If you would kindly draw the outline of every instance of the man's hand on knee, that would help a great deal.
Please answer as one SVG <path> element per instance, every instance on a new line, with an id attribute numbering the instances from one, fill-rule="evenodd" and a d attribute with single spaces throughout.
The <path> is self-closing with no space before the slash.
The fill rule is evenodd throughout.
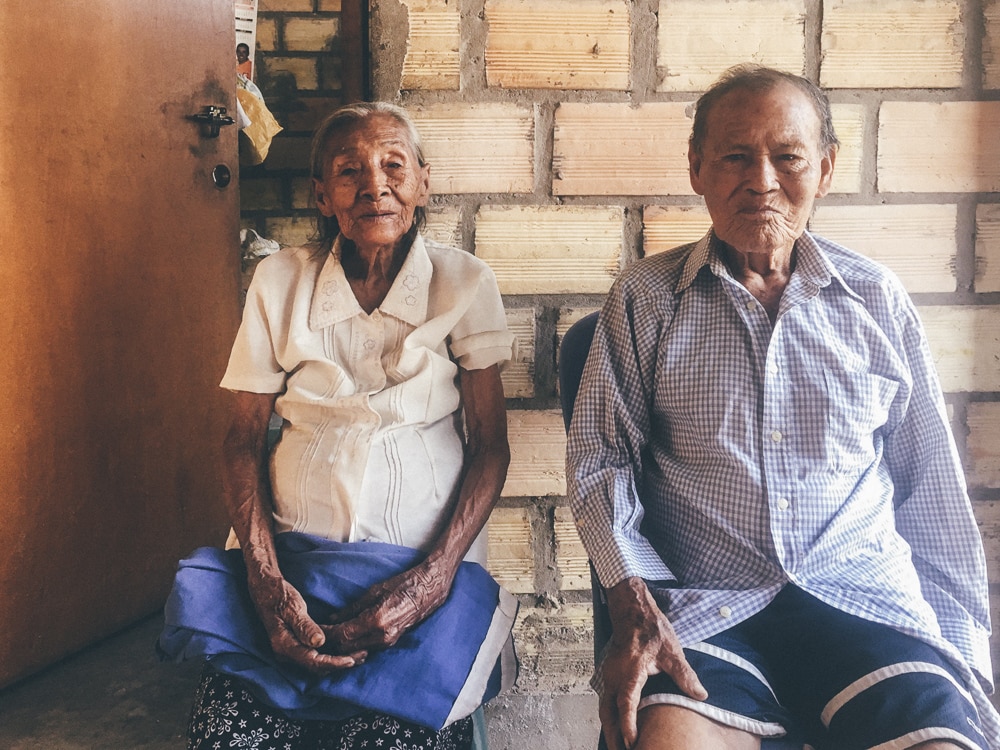
<path id="1" fill-rule="evenodd" d="M 610 750 L 620 750 L 633 747 L 638 737 L 637 714 L 642 689 L 650 675 L 662 672 L 670 676 L 682 691 L 693 699 L 705 700 L 707 692 L 688 663 L 672 627 L 666 617 L 658 608 L 643 580 L 634 576 L 621 582 L 608 591 L 608 601 L 613 629 L 613 635 L 601 669 L 603 685 L 600 702 L 600 716 L 605 737 Z"/>

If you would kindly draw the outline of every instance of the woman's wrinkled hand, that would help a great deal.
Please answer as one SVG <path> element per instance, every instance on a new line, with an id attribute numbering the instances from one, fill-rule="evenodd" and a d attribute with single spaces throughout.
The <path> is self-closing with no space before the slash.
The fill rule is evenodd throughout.
<path id="1" fill-rule="evenodd" d="M 337 655 L 320 652 L 327 641 L 323 631 L 309 616 L 305 602 L 300 593 L 282 577 L 268 577 L 250 581 L 250 593 L 260 618 L 270 639 L 272 649 L 278 659 L 296 664 L 315 674 L 325 674 L 338 670 L 351 668 L 364 662 L 368 653 L 362 649 L 341 650 Z"/>
<path id="2" fill-rule="evenodd" d="M 387 648 L 395 644 L 406 631 L 428 617 L 447 599 L 454 575 L 446 573 L 427 561 L 371 587 L 363 596 L 331 617 L 329 623 L 321 626 L 330 649 L 340 654 Z"/>

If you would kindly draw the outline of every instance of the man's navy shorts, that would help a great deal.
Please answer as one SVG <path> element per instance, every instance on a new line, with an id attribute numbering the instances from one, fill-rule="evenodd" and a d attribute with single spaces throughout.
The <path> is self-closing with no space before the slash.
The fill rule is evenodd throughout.
<path id="1" fill-rule="evenodd" d="M 709 693 L 707 701 L 699 702 L 682 695 L 668 675 L 652 675 L 644 689 L 640 708 L 659 703 L 686 706 L 722 724 L 763 737 L 787 736 L 788 740 L 823 750 L 893 750 L 932 740 L 946 740 L 973 750 L 988 750 L 974 705 L 958 674 L 933 647 L 890 628 L 838 611 L 790 584 L 762 611 L 739 625 L 684 650 L 686 657 Z"/>

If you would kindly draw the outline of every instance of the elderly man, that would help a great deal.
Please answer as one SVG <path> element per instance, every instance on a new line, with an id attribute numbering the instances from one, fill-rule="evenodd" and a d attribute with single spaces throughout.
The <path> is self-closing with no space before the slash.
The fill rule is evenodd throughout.
<path id="1" fill-rule="evenodd" d="M 571 500 L 580 534 L 605 588 L 614 632 L 595 680 L 605 740 L 611 748 L 758 748 L 762 738 L 786 736 L 819 748 L 1000 748 L 1000 723 L 985 694 L 992 690 L 985 560 L 938 382 L 916 311 L 896 278 L 882 266 L 805 230 L 815 201 L 829 191 L 838 147 L 826 95 L 804 78 L 752 65 L 729 70 L 698 102 L 689 150 L 690 182 L 707 203 L 713 230 L 697 243 L 639 261 L 621 274 L 601 313 L 570 430 L 568 460 Z"/>

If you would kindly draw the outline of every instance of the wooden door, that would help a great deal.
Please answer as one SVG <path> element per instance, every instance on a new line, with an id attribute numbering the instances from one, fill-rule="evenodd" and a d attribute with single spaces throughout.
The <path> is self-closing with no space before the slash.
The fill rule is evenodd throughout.
<path id="1" fill-rule="evenodd" d="M 218 139 L 206 139 L 186 116 L 214 103 L 235 110 L 234 17 L 230 0 L 0 0 L 0 425 L 0 685 L 9 683 L 161 607 L 177 559 L 199 544 L 223 542 L 226 525 L 219 495 L 219 450 L 225 403 L 219 383 L 238 320 L 238 208 L 236 127 L 223 128 Z M 211 178 L 217 164 L 232 170 L 233 183 L 222 189 Z"/>

